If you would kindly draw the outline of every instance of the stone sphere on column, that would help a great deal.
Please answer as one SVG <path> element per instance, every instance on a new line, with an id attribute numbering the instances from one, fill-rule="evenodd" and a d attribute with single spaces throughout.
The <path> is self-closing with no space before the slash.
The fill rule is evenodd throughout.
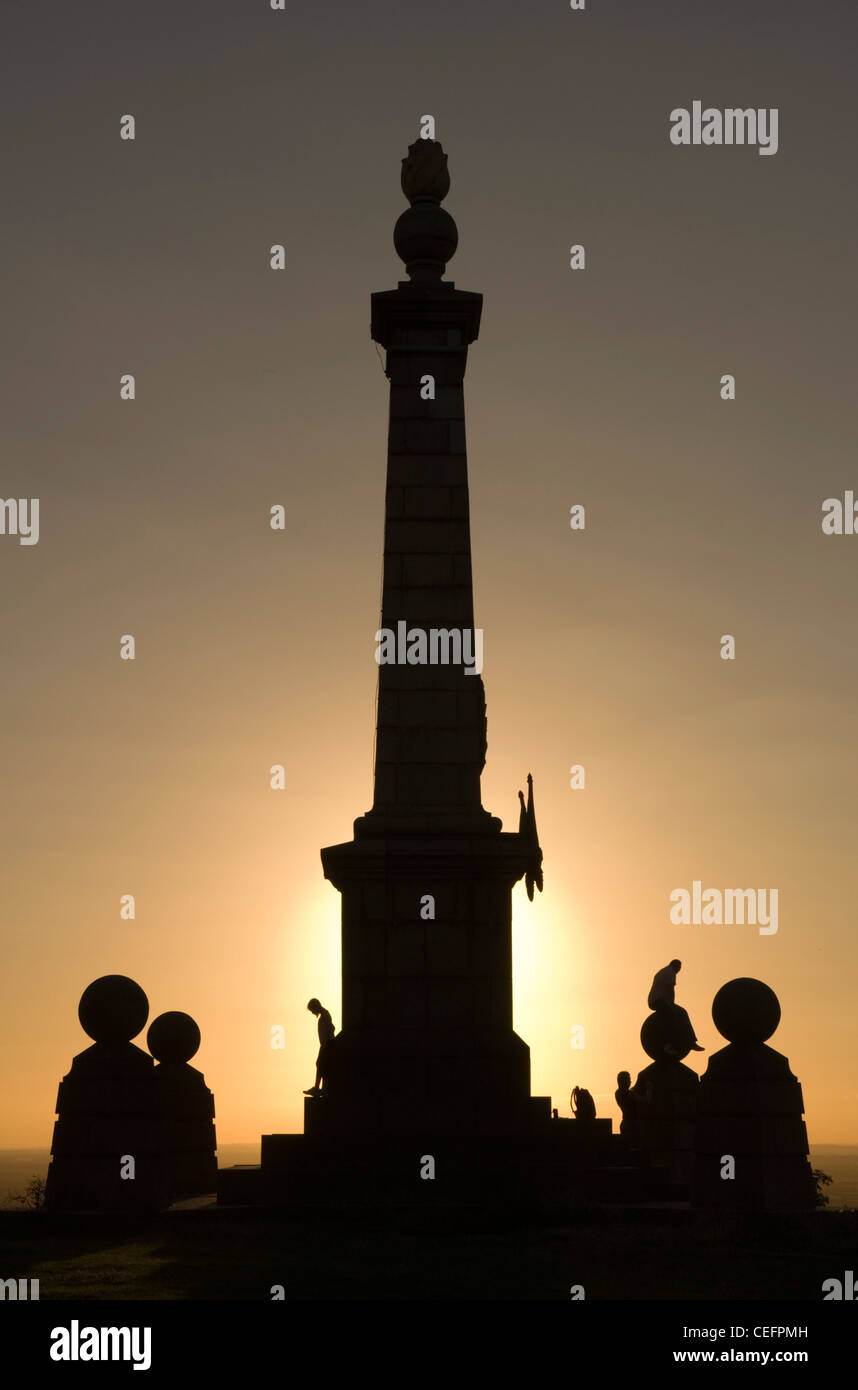
<path id="1" fill-rule="evenodd" d="M 398 256 L 402 259 L 411 278 L 422 274 L 440 279 L 448 261 L 452 259 L 458 244 L 458 233 L 455 221 L 439 204 L 427 200 L 416 202 L 399 216 L 394 229 L 394 243 Z"/>
<path id="2" fill-rule="evenodd" d="M 729 1042 L 743 1044 L 763 1044 L 775 1031 L 781 1019 L 780 1004 L 774 991 L 762 981 L 748 977 L 741 977 L 728 982 L 719 989 L 713 1001 L 712 1016 L 717 1029 Z"/>
<path id="3" fill-rule="evenodd" d="M 116 1044 L 128 1042 L 140 1033 L 146 1023 L 149 1007 L 147 996 L 135 981 L 122 975 L 109 975 L 95 980 L 84 991 L 78 1006 L 79 1021 L 85 1032 L 98 1043 Z"/>

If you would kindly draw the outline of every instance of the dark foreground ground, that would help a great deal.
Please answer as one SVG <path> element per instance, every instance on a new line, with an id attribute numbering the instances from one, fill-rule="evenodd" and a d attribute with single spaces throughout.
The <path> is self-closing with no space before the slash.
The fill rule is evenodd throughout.
<path id="1" fill-rule="evenodd" d="M 282 1284 L 286 1300 L 569 1300 L 571 1285 L 583 1285 L 587 1300 L 822 1299 L 822 1282 L 856 1266 L 858 1211 L 822 1211 L 808 1216 L 706 1221 L 683 1210 L 644 1211 L 586 1210 L 564 1218 L 510 1218 L 502 1213 L 402 1210 L 380 1214 L 286 1213 L 201 1206 L 146 1219 L 48 1216 L 24 1212 L 0 1212 L 0 1277 L 39 1278 L 41 1300 L 157 1299 L 162 1300 L 270 1300 L 272 1286 Z"/>

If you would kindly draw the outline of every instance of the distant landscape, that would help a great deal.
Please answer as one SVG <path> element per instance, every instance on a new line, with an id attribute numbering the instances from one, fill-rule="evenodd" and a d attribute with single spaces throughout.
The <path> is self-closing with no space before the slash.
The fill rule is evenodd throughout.
<path id="1" fill-rule="evenodd" d="M 15 1209 L 18 1205 L 10 1195 L 21 1191 L 32 1176 L 46 1177 L 51 1151 L 47 1148 L 10 1149 L 0 1149 L 0 1210 Z M 219 1162 L 221 1166 L 232 1166 L 238 1164 L 258 1164 L 260 1160 L 260 1143 L 222 1145 L 219 1150 Z"/>
<path id="2" fill-rule="evenodd" d="M 819 1145 L 811 1147 L 810 1156 L 812 1166 L 830 1175 L 833 1181 L 825 1190 L 831 1208 L 858 1208 L 858 1145 Z M 44 1148 L 27 1149 L 0 1149 L 0 1209 L 9 1209 L 17 1206 L 10 1194 L 21 1191 L 30 1177 L 34 1175 L 46 1176 L 50 1155 L 49 1150 Z M 219 1167 L 247 1164 L 258 1164 L 260 1160 L 260 1146 L 258 1141 L 254 1143 L 221 1145 L 218 1150 Z"/>

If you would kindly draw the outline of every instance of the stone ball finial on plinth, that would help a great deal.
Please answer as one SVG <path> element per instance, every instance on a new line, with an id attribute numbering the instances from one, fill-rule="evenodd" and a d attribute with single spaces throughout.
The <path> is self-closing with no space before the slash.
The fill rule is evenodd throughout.
<path id="1" fill-rule="evenodd" d="M 79 1023 L 94 1042 L 74 1058 L 58 1089 L 54 1129 L 45 1200 L 49 1211 L 155 1211 L 163 1205 L 158 1173 L 157 1130 L 152 1081 L 154 1067 L 151 1057 L 131 1041 L 145 1026 L 149 1010 L 147 995 L 135 981 L 120 974 L 97 978 L 83 992 L 78 1007 Z M 134 1181 L 126 1181 L 122 1169 L 125 1156 L 133 1155 L 136 1167 Z"/>
<path id="2" fill-rule="evenodd" d="M 78 1006 L 78 1018 L 85 1032 L 98 1043 L 114 1044 L 127 1043 L 141 1032 L 148 1018 L 149 1006 L 146 994 L 136 982 L 122 975 L 109 975 L 97 979 L 85 989 Z"/>
<path id="3" fill-rule="evenodd" d="M 192 1016 L 180 1011 L 168 1011 L 154 1020 L 147 1033 L 147 1045 L 159 1064 L 155 1069 L 153 1080 L 157 1097 L 158 1115 L 157 1125 L 163 1158 L 163 1180 L 170 1199 L 214 1192 L 217 1185 L 216 1138 L 214 1122 L 214 1098 L 201 1072 L 188 1064 L 198 1050 L 201 1040 L 200 1029 Z"/>
<path id="4" fill-rule="evenodd" d="M 184 1063 L 194 1056 L 200 1047 L 201 1037 L 199 1027 L 191 1016 L 181 1011 L 170 1011 L 162 1014 L 154 1020 L 147 1033 L 147 1045 L 151 1054 L 160 1062 Z"/>
<path id="5" fill-rule="evenodd" d="M 780 1004 L 774 991 L 762 981 L 748 977 L 741 977 L 728 982 L 719 989 L 712 1003 L 712 1016 L 717 1029 L 729 1042 L 739 1044 L 762 1044 L 773 1035 L 779 1024 L 781 1016 Z"/>
<path id="6" fill-rule="evenodd" d="M 401 186 L 411 205 L 398 219 L 394 229 L 394 243 L 397 253 L 404 263 L 410 279 L 415 282 L 439 281 L 458 246 L 458 231 L 455 220 L 439 205 L 451 187 L 446 156 L 439 141 L 419 139 L 409 146 L 409 155 L 402 160 Z"/>
<path id="7" fill-rule="evenodd" d="M 639 1144 L 652 1163 L 666 1168 L 677 1191 L 684 1193 L 691 1179 L 694 1145 L 694 1117 L 699 1077 L 681 1061 L 691 1049 L 685 1030 L 677 1029 L 673 1010 L 658 1010 L 647 1016 L 641 1028 L 640 1039 L 643 1049 L 652 1060 L 639 1074 L 629 1095 L 636 1106 L 637 1136 Z"/>
<path id="8" fill-rule="evenodd" d="M 776 993 L 761 980 L 742 976 L 721 986 L 712 1003 L 712 1018 L 729 1045 L 712 1054 L 701 1081 L 697 1119 L 695 1175 L 693 1199 L 695 1206 L 752 1211 L 813 1210 L 815 1197 L 800 1083 L 791 1071 L 787 1058 L 766 1044 L 780 1023 L 781 1011 Z M 725 1153 L 735 1158 L 734 1181 L 723 1182 L 722 1164 Z"/>

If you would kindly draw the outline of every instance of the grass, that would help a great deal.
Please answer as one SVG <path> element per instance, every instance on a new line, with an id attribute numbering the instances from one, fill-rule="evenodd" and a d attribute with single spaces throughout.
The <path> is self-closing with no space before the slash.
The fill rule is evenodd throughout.
<path id="1" fill-rule="evenodd" d="M 852 1266 L 858 1235 L 858 1212 L 841 1212 L 739 1221 L 706 1220 L 683 1211 L 638 1213 L 596 1209 L 561 1219 L 514 1220 L 472 1213 L 408 1210 L 392 1214 L 284 1212 L 210 1208 L 169 1212 L 152 1218 L 46 1216 L 40 1213 L 0 1213 L 0 1257 L 4 1276 L 39 1278 L 41 1300 L 270 1300 L 272 1285 L 283 1285 L 287 1300 L 569 1300 L 570 1285 L 583 1284 L 588 1299 L 779 1299 L 820 1300 L 822 1282 Z"/>

